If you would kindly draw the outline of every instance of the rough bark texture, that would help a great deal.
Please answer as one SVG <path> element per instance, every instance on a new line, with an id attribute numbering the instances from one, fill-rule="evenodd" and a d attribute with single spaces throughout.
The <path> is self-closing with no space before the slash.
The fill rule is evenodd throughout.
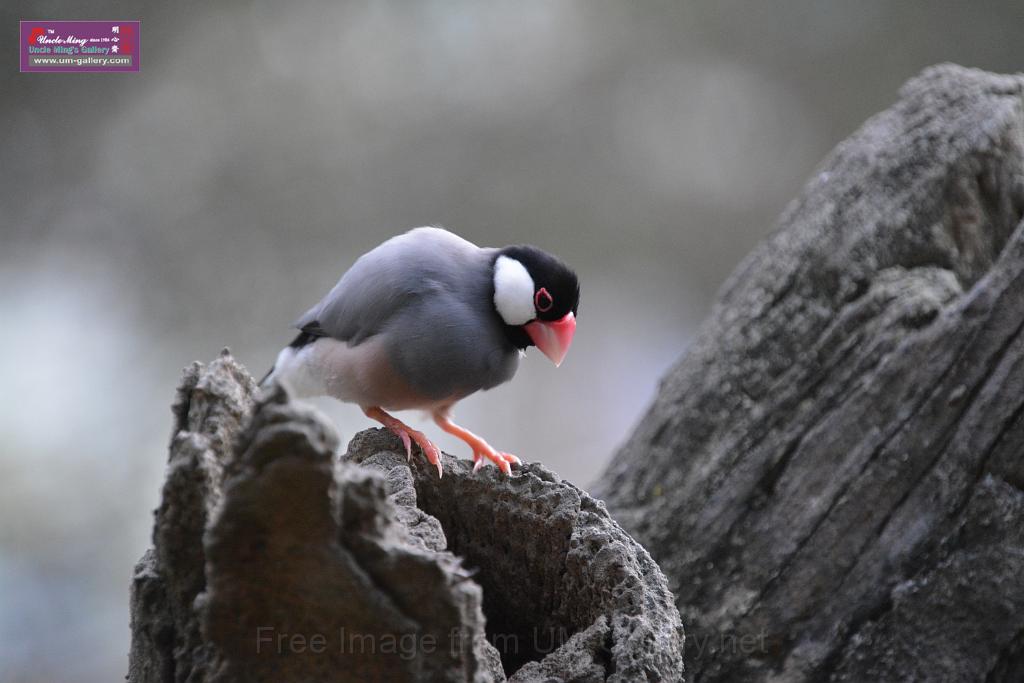
<path id="1" fill-rule="evenodd" d="M 602 504 L 540 466 L 519 467 L 510 478 L 488 469 L 473 475 L 470 463 L 445 456 L 443 480 L 417 456 L 410 466 L 397 439 L 376 429 L 358 434 L 339 463 L 334 460 L 337 440 L 331 427 L 312 410 L 290 402 L 281 387 L 257 393 L 252 377 L 226 353 L 208 367 L 192 365 L 179 388 L 168 472 L 154 526 L 153 547 L 137 565 L 132 588 L 132 640 L 130 682 L 379 681 L 470 681 L 617 680 L 681 680 L 683 633 L 666 580 L 647 553 L 611 520 Z"/>
<path id="2" fill-rule="evenodd" d="M 596 488 L 620 523 L 648 548 L 668 576 L 687 628 L 687 674 L 698 681 L 1024 680 L 1024 418 L 1024 150 L 1023 79 L 941 65 L 906 84 L 899 101 L 840 144 L 781 218 L 779 230 L 737 268 L 691 349 L 664 380 L 652 407 Z"/>

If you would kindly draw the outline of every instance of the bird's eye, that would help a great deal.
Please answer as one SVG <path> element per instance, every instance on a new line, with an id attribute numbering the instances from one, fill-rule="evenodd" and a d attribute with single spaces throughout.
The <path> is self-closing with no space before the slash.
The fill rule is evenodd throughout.
<path id="1" fill-rule="evenodd" d="M 540 288 L 535 295 L 535 306 L 536 310 L 543 313 L 549 311 L 553 305 L 553 299 L 546 289 L 547 288 Z"/>

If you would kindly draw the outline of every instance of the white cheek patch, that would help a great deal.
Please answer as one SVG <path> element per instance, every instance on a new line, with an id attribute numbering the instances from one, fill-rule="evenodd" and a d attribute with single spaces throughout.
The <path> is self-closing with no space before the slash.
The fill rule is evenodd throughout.
<path id="1" fill-rule="evenodd" d="M 523 325 L 535 317 L 533 298 L 534 282 L 525 267 L 518 260 L 500 255 L 495 262 L 494 275 L 494 305 L 506 324 L 511 325 Z"/>

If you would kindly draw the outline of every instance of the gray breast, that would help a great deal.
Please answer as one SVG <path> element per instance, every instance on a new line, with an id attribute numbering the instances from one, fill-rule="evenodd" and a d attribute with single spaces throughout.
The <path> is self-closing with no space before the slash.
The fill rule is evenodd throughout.
<path id="1" fill-rule="evenodd" d="M 519 354 L 507 338 L 490 301 L 490 281 L 476 277 L 461 282 L 457 291 L 438 286 L 427 296 L 422 297 L 417 305 L 404 307 L 389 323 L 385 332 L 391 358 L 398 372 L 418 391 L 435 399 L 463 397 L 479 390 L 488 389 L 511 379 L 518 367 Z"/>

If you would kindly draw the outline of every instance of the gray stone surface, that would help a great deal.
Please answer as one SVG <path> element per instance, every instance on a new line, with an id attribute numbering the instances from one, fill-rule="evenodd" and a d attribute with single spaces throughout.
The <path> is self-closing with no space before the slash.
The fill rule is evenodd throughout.
<path id="1" fill-rule="evenodd" d="M 780 220 L 778 231 L 748 257 L 731 277 L 693 346 L 664 379 L 653 405 L 595 489 L 622 525 L 649 549 L 669 578 L 687 629 L 687 672 L 699 681 L 1024 680 L 1024 539 L 1021 535 L 1024 476 L 1024 227 L 1024 80 L 947 65 L 929 69 L 903 87 L 897 104 L 874 117 L 830 154 Z"/>
<path id="2" fill-rule="evenodd" d="M 444 477 L 438 481 L 436 471 L 421 458 L 414 458 L 411 471 L 397 439 L 383 429 L 357 434 L 344 458 L 385 474 L 392 499 L 432 522 L 439 521 L 450 550 L 459 556 L 483 589 L 488 638 L 499 650 L 512 681 L 540 681 L 552 676 L 565 680 L 678 680 L 681 667 L 682 633 L 676 611 L 665 608 L 674 600 L 665 587 L 665 578 L 647 553 L 609 517 L 603 504 L 536 463 L 517 468 L 511 478 L 490 467 L 473 474 L 471 461 L 444 456 Z M 435 539 L 435 526 L 419 523 L 426 538 Z"/>
<path id="3" fill-rule="evenodd" d="M 440 481 L 419 455 L 407 464 L 400 441 L 383 429 L 357 434 L 344 458 L 336 461 L 337 440 L 332 428 L 312 410 L 290 401 L 282 388 L 258 392 L 249 374 L 226 352 L 208 367 L 190 366 L 178 391 L 168 473 L 154 526 L 154 546 L 137 565 L 132 587 L 132 640 L 129 681 L 451 681 L 636 680 L 681 680 L 683 632 L 664 577 L 646 552 L 612 521 L 601 503 L 539 466 L 526 466 L 509 478 L 489 469 L 474 475 L 468 462 L 445 456 L 445 477 Z"/>

